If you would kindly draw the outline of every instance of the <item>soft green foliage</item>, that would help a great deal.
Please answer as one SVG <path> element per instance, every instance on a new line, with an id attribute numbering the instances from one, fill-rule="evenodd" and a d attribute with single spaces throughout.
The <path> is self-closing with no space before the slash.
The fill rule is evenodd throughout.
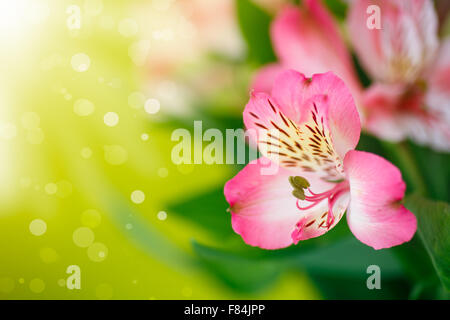
<path id="1" fill-rule="evenodd" d="M 271 18 L 269 14 L 257 6 L 250 0 L 236 0 L 237 15 L 242 34 L 247 44 L 248 54 L 249 60 L 257 64 L 262 64 L 274 61 L 276 59 L 270 42 L 269 29 Z"/>
<path id="2" fill-rule="evenodd" d="M 237 255 L 217 249 L 204 246 L 194 242 L 193 245 L 194 250 L 206 265 L 211 272 L 216 275 L 232 288 L 244 291 L 252 291 L 259 290 L 273 283 L 278 277 L 283 270 L 282 264 L 276 261 L 269 261 L 271 260 L 262 261 L 243 256 Z"/>
<path id="3" fill-rule="evenodd" d="M 418 230 L 420 235 L 431 258 L 437 273 L 445 287 L 450 291 L 450 211 L 450 207 L 447 203 L 431 201 L 419 196 L 415 195 L 407 198 L 406 203 L 407 208 L 416 214 L 418 221 Z"/>

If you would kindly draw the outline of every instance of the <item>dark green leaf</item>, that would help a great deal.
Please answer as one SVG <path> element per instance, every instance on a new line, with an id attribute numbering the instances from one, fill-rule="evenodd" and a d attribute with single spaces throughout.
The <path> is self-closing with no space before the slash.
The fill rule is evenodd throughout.
<path id="1" fill-rule="evenodd" d="M 317 239 L 309 240 L 286 249 L 272 251 L 250 248 L 247 254 L 209 247 L 194 242 L 194 250 L 210 271 L 226 284 L 233 288 L 243 290 L 256 290 L 272 283 L 283 270 L 305 270 L 318 286 L 325 297 L 337 299 L 341 298 L 363 299 L 386 298 L 407 298 L 410 288 L 400 266 L 390 250 L 383 250 L 377 251 L 361 243 L 353 237 L 323 246 L 317 246 L 317 240 L 326 239 L 326 235 Z M 381 290 L 368 290 L 366 283 L 368 277 L 367 268 L 371 265 L 378 265 L 381 270 Z"/>
<path id="2" fill-rule="evenodd" d="M 408 277 L 416 282 L 425 282 L 438 284 L 439 280 L 436 275 L 435 271 L 428 254 L 418 234 L 416 234 L 412 240 L 399 246 L 396 246 L 391 249 L 397 257 L 402 265 Z"/>
<path id="3" fill-rule="evenodd" d="M 434 200 L 448 201 L 450 198 L 450 166 L 448 165 L 450 162 L 450 154 L 446 153 L 440 153 L 423 146 L 419 146 L 413 143 L 410 143 L 410 148 L 420 168 L 421 173 L 425 180 L 427 187 L 427 197 Z"/>
<path id="4" fill-rule="evenodd" d="M 446 289 L 450 291 L 450 206 L 444 202 L 437 202 L 431 201 L 416 195 L 406 197 L 405 202 L 406 207 L 416 215 L 418 220 L 418 231 L 430 256 L 437 273 Z"/>
<path id="5" fill-rule="evenodd" d="M 390 278 L 381 280 L 381 289 L 377 289 L 369 290 L 366 285 L 366 279 L 350 277 L 344 276 L 344 277 L 331 274 L 311 274 L 310 277 L 320 291 L 324 299 L 335 299 L 339 300 L 346 299 L 368 300 L 379 299 L 385 300 L 392 299 L 408 299 L 409 287 L 408 282 L 403 278 Z M 366 274 L 366 278 L 370 275 Z"/>
<path id="6" fill-rule="evenodd" d="M 384 150 L 381 144 L 381 143 L 378 139 L 371 135 L 369 135 L 363 132 L 361 135 L 356 149 L 359 150 L 370 152 L 377 154 L 381 156 L 385 157 L 385 148 Z"/>
<path id="7" fill-rule="evenodd" d="M 368 246 L 363 244 L 353 237 L 350 237 L 318 250 L 310 250 L 297 258 L 296 263 L 301 266 L 307 269 L 310 273 L 319 274 L 337 275 L 362 279 L 367 278 L 366 270 L 369 265 L 378 265 L 381 269 L 383 279 L 399 277 L 403 272 L 397 260 L 390 250 L 375 250 Z"/>

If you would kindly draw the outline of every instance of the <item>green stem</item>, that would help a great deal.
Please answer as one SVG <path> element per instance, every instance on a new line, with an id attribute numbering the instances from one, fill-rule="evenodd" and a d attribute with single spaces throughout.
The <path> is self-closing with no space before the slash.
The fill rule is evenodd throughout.
<path id="1" fill-rule="evenodd" d="M 384 148 L 392 154 L 393 154 L 402 170 L 405 175 L 406 180 L 410 182 L 411 186 L 415 193 L 425 196 L 427 194 L 427 190 L 425 182 L 416 161 L 413 156 L 408 146 L 405 142 L 394 144 L 389 142 L 383 141 L 382 144 Z"/>

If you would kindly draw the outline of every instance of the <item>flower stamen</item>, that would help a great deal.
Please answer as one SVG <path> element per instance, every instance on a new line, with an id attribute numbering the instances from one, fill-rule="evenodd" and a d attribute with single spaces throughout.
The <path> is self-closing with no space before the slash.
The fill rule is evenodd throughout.
<path id="1" fill-rule="evenodd" d="M 328 204 L 328 210 L 326 224 L 322 227 L 329 229 L 333 224 L 335 220 L 333 213 L 333 208 L 339 197 L 343 194 L 348 191 L 349 187 L 347 180 L 337 184 L 331 189 L 327 191 L 320 193 L 314 193 L 309 187 L 304 189 L 311 195 L 304 195 L 304 199 L 297 199 L 296 205 L 299 210 L 304 211 L 313 208 L 327 198 Z M 306 201 L 312 203 L 305 207 L 300 207 L 300 201 Z"/>

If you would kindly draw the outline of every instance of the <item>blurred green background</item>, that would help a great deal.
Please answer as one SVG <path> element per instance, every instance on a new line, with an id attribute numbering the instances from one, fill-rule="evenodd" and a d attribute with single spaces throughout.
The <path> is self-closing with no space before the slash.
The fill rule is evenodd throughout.
<path id="1" fill-rule="evenodd" d="M 174 128 L 193 130 L 193 120 L 203 120 L 203 128 L 242 128 L 242 111 L 248 97 L 248 84 L 253 71 L 261 65 L 274 59 L 268 34 L 269 23 L 282 1 L 180 0 L 129 1 L 121 0 L 28 0 L 2 1 L 0 9 L 0 299 L 205 299 L 444 298 L 448 295 L 440 282 L 427 252 L 418 236 L 410 243 L 394 249 L 375 251 L 352 238 L 345 221 L 325 236 L 282 250 L 271 252 L 249 247 L 232 231 L 222 186 L 243 166 L 225 165 L 174 165 L 171 160 L 171 151 L 176 142 L 170 140 Z M 363 135 L 359 148 L 382 154 L 405 170 L 422 164 L 443 174 L 437 176 L 428 170 L 422 171 L 425 188 L 414 175 L 406 176 L 410 192 L 427 190 L 431 199 L 448 201 L 448 157 L 405 142 L 401 147 L 418 155 L 414 165 L 392 151 L 396 147 Z M 379 264 L 382 274 L 382 290 L 368 290 L 366 267 Z M 81 290 L 69 290 L 65 284 L 68 265 L 78 265 L 81 270 Z M 337 16 L 345 11 L 345 4 L 328 1 Z M 72 27 L 78 8 L 81 16 L 79 29 Z M 410 206 L 422 204 L 417 198 L 412 198 Z"/>

